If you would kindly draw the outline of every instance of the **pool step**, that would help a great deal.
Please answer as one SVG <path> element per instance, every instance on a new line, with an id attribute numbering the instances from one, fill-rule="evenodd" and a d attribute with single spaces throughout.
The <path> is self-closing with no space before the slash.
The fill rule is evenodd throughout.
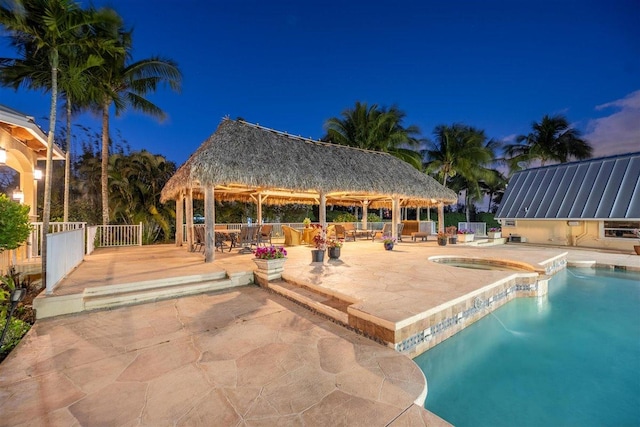
<path id="1" fill-rule="evenodd" d="M 348 319 L 347 308 L 351 303 L 332 296 L 300 285 L 281 280 L 268 283 L 269 289 L 308 308 L 331 318 L 337 322 L 344 325 L 348 325 Z"/>

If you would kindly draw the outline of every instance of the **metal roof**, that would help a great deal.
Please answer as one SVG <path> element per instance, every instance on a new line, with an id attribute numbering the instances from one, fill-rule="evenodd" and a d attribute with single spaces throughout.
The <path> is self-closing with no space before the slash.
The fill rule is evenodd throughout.
<path id="1" fill-rule="evenodd" d="M 504 219 L 623 219 L 640 220 L 640 152 L 632 153 L 530 169 L 515 173 L 510 180 L 495 218 Z"/>

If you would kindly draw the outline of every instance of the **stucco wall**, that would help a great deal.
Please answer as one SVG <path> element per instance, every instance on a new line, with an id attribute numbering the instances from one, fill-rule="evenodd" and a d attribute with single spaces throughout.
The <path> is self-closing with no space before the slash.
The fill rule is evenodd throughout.
<path id="1" fill-rule="evenodd" d="M 32 220 L 36 220 L 36 189 L 37 181 L 34 180 L 34 171 L 36 167 L 37 155 L 23 144 L 16 140 L 7 132 L 3 129 L 0 129 L 0 147 L 7 149 L 7 161 L 6 165 L 17 171 L 20 175 L 20 188 L 24 194 L 24 199 L 23 203 L 30 206 L 30 215 Z"/>
<path id="2" fill-rule="evenodd" d="M 638 240 L 634 239 L 620 238 L 605 238 L 602 231 L 603 223 L 600 221 L 577 221 L 579 226 L 569 226 L 566 220 L 516 220 L 516 227 L 505 225 L 503 220 L 502 237 L 509 237 L 509 235 L 518 235 L 526 238 L 528 243 L 571 246 L 619 250 L 633 252 L 633 246 L 640 244 Z"/>

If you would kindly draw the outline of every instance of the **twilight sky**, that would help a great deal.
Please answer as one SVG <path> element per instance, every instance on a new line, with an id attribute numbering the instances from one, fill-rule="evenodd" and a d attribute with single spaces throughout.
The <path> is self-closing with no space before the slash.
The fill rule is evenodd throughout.
<path id="1" fill-rule="evenodd" d="M 324 135 L 324 121 L 360 101 L 385 106 L 394 104 L 407 113 L 405 125 L 418 124 L 424 137 L 430 137 L 435 125 L 460 122 L 484 129 L 489 137 L 510 141 L 517 135 L 529 132 L 532 121 L 539 121 L 544 114 L 564 114 L 594 147 L 595 157 L 640 150 L 640 0 L 561 0 L 343 1 L 129 0 L 94 0 L 95 6 L 113 6 L 134 29 L 134 61 L 157 54 L 177 61 L 185 77 L 180 95 L 163 88 L 150 98 L 169 114 L 164 123 L 132 111 L 112 120 L 112 136 L 119 132 L 134 150 L 145 148 L 181 164 L 215 130 L 223 116 L 238 117 L 271 128 L 317 139 Z M 48 129 L 49 94 L 0 89 L 0 103 L 35 117 L 41 128 Z M 87 113 L 76 119 L 100 131 L 99 120 Z M 5 38 L 0 41 L 0 57 L 14 56 Z"/>

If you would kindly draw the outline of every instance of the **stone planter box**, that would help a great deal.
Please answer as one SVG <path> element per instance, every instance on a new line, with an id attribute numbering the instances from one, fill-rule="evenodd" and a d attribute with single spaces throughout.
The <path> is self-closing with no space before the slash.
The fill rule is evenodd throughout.
<path id="1" fill-rule="evenodd" d="M 261 259 L 254 258 L 253 260 L 258 268 L 254 273 L 267 281 L 277 280 L 281 278 L 284 268 L 284 264 L 287 259 L 285 258 L 281 258 L 269 260 Z"/>
<path id="2" fill-rule="evenodd" d="M 462 243 L 471 242 L 474 240 L 474 234 L 458 234 L 457 237 L 458 243 Z"/>
<path id="3" fill-rule="evenodd" d="M 497 239 L 501 238 L 501 233 L 500 231 L 496 232 L 492 232 L 491 231 L 487 232 L 487 234 L 490 239 Z"/>

